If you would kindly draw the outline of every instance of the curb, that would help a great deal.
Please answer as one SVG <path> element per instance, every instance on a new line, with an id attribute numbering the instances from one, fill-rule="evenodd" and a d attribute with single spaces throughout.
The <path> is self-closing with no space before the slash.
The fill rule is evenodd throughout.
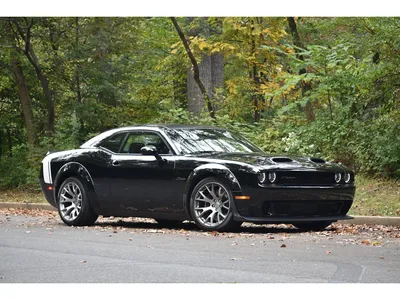
<path id="1" fill-rule="evenodd" d="M 14 203 L 4 202 L 0 202 L 0 208 L 21 208 L 31 210 L 37 209 L 53 211 L 57 211 L 57 209 L 49 204 L 33 203 Z"/>
<path id="2" fill-rule="evenodd" d="M 400 217 L 378 216 L 354 216 L 353 215 L 354 219 L 344 220 L 338 220 L 339 223 L 359 225 L 377 225 L 396 226 L 400 226 Z M 0 208 L 21 208 L 31 210 L 37 209 L 53 211 L 57 211 L 57 209 L 49 204 L 33 203 L 18 203 L 0 202 Z"/>
<path id="3" fill-rule="evenodd" d="M 340 220 L 337 222 L 346 224 L 363 225 L 377 225 L 396 226 L 400 226 L 400 217 L 378 216 L 354 216 L 353 215 L 354 219 L 346 220 Z"/>

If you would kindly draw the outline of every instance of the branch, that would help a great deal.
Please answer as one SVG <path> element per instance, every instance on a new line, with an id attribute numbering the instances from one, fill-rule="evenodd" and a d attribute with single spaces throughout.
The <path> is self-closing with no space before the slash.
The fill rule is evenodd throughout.
<path id="1" fill-rule="evenodd" d="M 203 84 L 200 78 L 200 76 L 198 64 L 189 46 L 188 42 L 185 37 L 184 34 L 179 26 L 175 17 L 170 17 L 171 20 L 175 27 L 180 38 L 184 45 L 186 51 L 188 55 L 193 67 L 194 79 L 196 82 L 206 102 L 209 113 L 212 118 L 215 118 L 215 113 L 212 107 L 211 102 L 208 96 L 206 89 Z"/>

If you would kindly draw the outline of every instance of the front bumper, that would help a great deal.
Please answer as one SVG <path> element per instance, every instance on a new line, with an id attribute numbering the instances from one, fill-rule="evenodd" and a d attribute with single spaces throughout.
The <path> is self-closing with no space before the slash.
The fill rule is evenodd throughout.
<path id="1" fill-rule="evenodd" d="M 54 207 L 56 207 L 54 196 L 54 192 L 53 189 L 49 189 L 49 188 L 53 188 L 53 185 L 51 184 L 46 184 L 43 179 L 44 178 L 40 178 L 40 184 L 44 195 L 49 204 L 53 206 Z"/>
<path id="2" fill-rule="evenodd" d="M 241 195 L 251 196 L 249 200 L 235 200 L 236 208 L 234 219 L 238 221 L 242 221 L 258 223 L 288 223 L 318 221 L 334 221 L 338 220 L 353 219 L 347 213 L 352 205 L 355 191 L 355 186 L 298 186 L 250 187 L 243 187 Z"/>

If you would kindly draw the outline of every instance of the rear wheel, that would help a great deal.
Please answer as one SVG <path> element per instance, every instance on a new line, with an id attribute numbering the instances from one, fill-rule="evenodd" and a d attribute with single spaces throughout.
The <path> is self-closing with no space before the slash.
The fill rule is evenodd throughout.
<path id="1" fill-rule="evenodd" d="M 330 221 L 316 221 L 314 222 L 308 222 L 294 223 L 293 225 L 299 229 L 301 230 L 310 231 L 319 231 L 323 230 L 327 227 L 333 223 Z"/>
<path id="2" fill-rule="evenodd" d="M 60 216 L 63 222 L 68 225 L 83 226 L 91 225 L 97 220 L 98 216 L 93 210 L 90 206 L 90 202 L 88 196 L 88 191 L 86 185 L 79 180 L 78 178 L 74 177 L 70 177 L 65 180 L 62 184 L 58 192 L 57 202 L 58 210 Z"/>
<path id="3" fill-rule="evenodd" d="M 233 196 L 228 186 L 220 180 L 214 177 L 210 177 L 202 180 L 196 185 L 191 195 L 190 204 L 190 210 L 193 220 L 200 229 L 211 231 L 230 231 L 239 228 L 242 222 L 233 221 Z"/>

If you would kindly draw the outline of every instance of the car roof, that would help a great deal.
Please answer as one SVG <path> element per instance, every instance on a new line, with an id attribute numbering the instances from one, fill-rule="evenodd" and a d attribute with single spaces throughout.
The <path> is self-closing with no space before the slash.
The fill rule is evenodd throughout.
<path id="1" fill-rule="evenodd" d="M 139 127 L 143 126 L 150 127 L 167 128 L 172 129 L 223 129 L 221 128 L 212 126 L 204 125 L 183 124 L 182 124 L 146 124 L 142 125 L 132 126 L 133 127 Z"/>
<path id="2" fill-rule="evenodd" d="M 143 128 L 149 129 L 150 128 L 154 128 L 160 130 L 162 130 L 166 128 L 174 130 L 177 129 L 214 129 L 224 130 L 223 128 L 213 127 L 214 126 L 200 125 L 178 124 L 142 124 L 138 125 L 135 125 L 116 128 L 106 131 L 92 138 L 81 145 L 81 148 L 85 148 L 90 147 L 102 140 L 113 134 L 118 132 Z"/>

